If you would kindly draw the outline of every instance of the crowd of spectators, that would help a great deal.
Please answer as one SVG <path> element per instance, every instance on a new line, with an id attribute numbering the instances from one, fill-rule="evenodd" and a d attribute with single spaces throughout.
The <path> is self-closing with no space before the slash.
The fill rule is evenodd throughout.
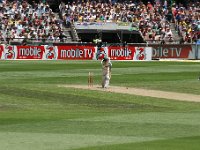
<path id="1" fill-rule="evenodd" d="M 149 1 L 146 5 L 141 1 L 128 1 L 116 2 L 111 0 L 107 1 L 101 0 L 77 0 L 70 3 L 61 2 L 59 6 L 59 17 L 54 13 L 48 4 L 44 0 L 37 3 L 33 1 L 31 5 L 25 0 L 18 1 L 16 0 L 11 2 L 4 0 L 0 2 L 0 41 L 7 44 L 10 40 L 15 41 L 23 42 L 27 39 L 34 39 L 34 41 L 40 41 L 42 40 L 48 42 L 65 42 L 67 37 L 63 33 L 64 27 L 70 27 L 73 22 L 101 22 L 108 23 L 110 22 L 131 24 L 131 26 L 140 31 L 144 39 L 150 43 L 152 42 L 161 43 L 172 43 L 176 42 L 175 35 L 170 29 L 173 22 L 178 33 L 181 38 L 181 43 L 195 43 L 200 37 L 200 3 L 198 2 L 188 4 L 187 8 L 180 5 L 175 4 L 169 5 L 165 0 L 163 4 L 158 0 L 153 4 Z"/>
<path id="2" fill-rule="evenodd" d="M 114 22 L 118 23 L 121 22 L 126 22 L 131 23 L 133 27 L 135 27 L 139 29 L 144 39 L 150 42 L 156 41 L 163 42 L 173 42 L 173 35 L 170 29 L 170 24 L 172 17 L 168 17 L 170 13 L 167 8 L 163 8 L 161 4 L 158 3 L 154 5 L 149 2 L 146 6 L 143 2 L 137 3 L 131 1 L 119 3 L 104 3 L 95 1 L 91 1 L 83 2 L 79 1 L 79 2 L 68 3 L 68 4 L 61 3 L 59 8 L 62 15 L 63 20 L 69 25 L 73 22 L 107 22 L 105 23 Z"/>
<path id="3" fill-rule="evenodd" d="M 175 22 L 176 27 L 176 31 L 177 29 L 179 35 L 182 37 L 181 42 L 182 43 L 195 43 L 199 38 L 200 40 L 200 2 L 194 2 L 192 3 L 188 3 L 187 7 L 183 7 L 182 5 L 178 6 L 174 5 L 172 6 L 172 10 Z"/>
<path id="4" fill-rule="evenodd" d="M 151 42 L 172 43 L 177 42 L 171 29 L 171 24 L 174 23 L 174 16 L 176 16 L 174 9 L 165 0 L 164 3 L 160 3 L 157 1 L 152 5 L 149 1 L 146 5 L 140 1 L 139 2 L 133 1 L 126 1 L 118 3 L 109 2 L 101 1 L 87 0 L 89 1 L 78 1 L 71 3 L 67 3 L 61 2 L 59 8 L 61 16 L 67 26 L 74 22 L 106 22 L 104 23 L 115 22 L 117 23 L 122 22 L 126 22 L 132 24 L 132 26 L 138 28 L 142 35 L 146 41 Z M 200 19 L 196 17 L 198 12 L 198 16 L 200 12 L 195 11 L 197 13 L 192 13 L 192 18 L 198 20 Z M 182 35 L 184 42 L 188 42 L 183 34 L 179 28 L 180 37 Z M 173 4 L 178 11 L 182 9 L 179 5 Z M 180 21 L 176 21 L 177 28 L 181 27 Z M 192 26 L 193 20 L 187 23 Z M 195 5 L 197 9 L 200 5 Z"/>
<path id="5" fill-rule="evenodd" d="M 41 2 L 37 3 L 33 1 L 33 4 L 31 5 L 26 1 L 24 0 L 20 2 L 18 1 L 14 1 L 10 2 L 5 0 L 1 3 L 0 4 L 0 37 L 1 43 L 9 43 L 10 41 L 21 42 L 25 44 L 27 39 L 31 39 L 34 41 L 32 42 L 39 41 L 43 41 L 45 40 L 49 42 L 56 41 L 60 42 L 64 40 L 65 38 L 62 31 L 63 28 L 62 23 L 63 21 L 57 17 L 50 7 L 47 3 L 41 1 Z"/>

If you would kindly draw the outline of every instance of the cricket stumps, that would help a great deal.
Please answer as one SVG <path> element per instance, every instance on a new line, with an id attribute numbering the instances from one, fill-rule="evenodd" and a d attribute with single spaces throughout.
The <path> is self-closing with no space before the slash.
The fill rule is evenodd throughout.
<path id="1" fill-rule="evenodd" d="M 88 77 L 88 87 L 93 87 L 93 72 L 89 72 Z"/>

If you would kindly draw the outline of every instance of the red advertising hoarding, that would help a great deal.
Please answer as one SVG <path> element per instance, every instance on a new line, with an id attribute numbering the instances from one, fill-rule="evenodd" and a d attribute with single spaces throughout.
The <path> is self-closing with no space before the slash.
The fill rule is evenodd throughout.
<path id="1" fill-rule="evenodd" d="M 16 49 L 15 51 L 15 46 L 8 45 L 4 45 L 6 46 L 3 46 L 4 55 L 4 59 L 9 59 L 7 60 L 11 59 L 15 59 L 17 54 Z"/>
<path id="2" fill-rule="evenodd" d="M 94 60 L 98 59 L 96 57 L 99 53 L 103 55 L 107 55 L 112 60 L 151 60 L 152 56 L 151 57 L 152 53 L 151 48 L 147 47 L 140 47 L 128 46 L 124 47 L 120 46 L 114 46 L 102 47 L 99 52 L 98 48 L 93 45 L 76 45 L 54 46 L 17 46 L 5 45 L 0 47 L 1 51 L 0 52 L 0 56 L 4 56 L 6 57 L 1 57 L 1 59 L 33 59 L 50 60 L 54 59 L 55 60 Z"/>
<path id="3" fill-rule="evenodd" d="M 93 46 L 78 46 L 70 45 L 68 46 L 57 46 L 58 52 L 57 60 L 58 59 L 63 59 L 74 60 L 72 59 L 77 60 L 93 60 L 91 59 L 95 58 L 95 47 Z"/>
<path id="4" fill-rule="evenodd" d="M 16 46 L 17 50 L 17 55 L 16 59 L 42 59 L 45 52 L 45 50 L 44 46 Z"/>
<path id="5" fill-rule="evenodd" d="M 168 58 L 185 59 L 193 59 L 195 55 L 194 56 L 194 51 L 192 47 L 192 45 L 152 45 L 152 59 L 161 58 Z"/>
<path id="6" fill-rule="evenodd" d="M 2 45 L 0 45 L 0 59 L 2 59 L 3 53 L 3 51 L 4 49 Z"/>
<path id="7" fill-rule="evenodd" d="M 148 51 L 145 50 L 145 47 L 139 47 L 129 46 L 125 47 L 115 46 L 112 46 L 108 47 L 108 55 L 111 59 L 112 60 L 146 60 L 147 58 L 146 56 L 148 55 Z M 150 51 L 149 53 L 151 53 Z"/>
<path id="8" fill-rule="evenodd" d="M 134 48 L 128 47 L 113 46 L 109 46 L 111 47 L 108 47 L 108 56 L 109 56 L 111 60 L 133 60 L 133 57 L 135 52 L 135 48 L 133 47 Z"/>
<path id="9" fill-rule="evenodd" d="M 60 46 L 20 46 L 4 45 L 0 45 L 0 59 L 6 59 L 4 60 L 15 59 L 36 59 L 47 60 L 51 59 L 60 60 L 95 60 L 96 56 L 99 52 L 97 47 L 93 45 L 76 45 L 68 44 L 70 45 Z M 198 49 L 196 45 L 185 44 L 181 45 L 179 44 L 175 44 L 161 45 L 151 44 L 150 47 L 146 47 L 143 45 L 138 46 L 134 45 L 120 46 L 119 45 L 102 47 L 99 53 L 105 54 L 112 60 L 141 60 L 164 59 L 194 59 L 200 57 L 200 51 L 196 50 Z"/>

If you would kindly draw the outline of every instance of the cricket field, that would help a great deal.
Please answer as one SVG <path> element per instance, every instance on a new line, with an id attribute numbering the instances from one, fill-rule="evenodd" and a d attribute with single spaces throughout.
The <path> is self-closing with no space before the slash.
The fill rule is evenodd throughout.
<path id="1" fill-rule="evenodd" d="M 99 61 L 0 61 L 0 150 L 200 150 L 200 62 L 177 62 L 173 61 L 167 62 L 156 61 L 148 62 L 124 62 L 113 61 L 112 76 L 109 89 L 100 89 L 101 79 L 101 65 Z M 87 87 L 88 81 L 88 72 L 93 72 L 93 77 L 94 87 Z M 169 93 L 164 97 L 162 92 Z M 149 95 L 151 91 L 155 95 Z M 117 92 L 111 89 L 117 89 Z"/>

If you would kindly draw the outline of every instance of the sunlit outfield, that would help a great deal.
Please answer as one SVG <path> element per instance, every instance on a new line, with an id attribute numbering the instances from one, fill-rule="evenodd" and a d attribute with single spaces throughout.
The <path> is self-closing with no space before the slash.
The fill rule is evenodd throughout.
<path id="1" fill-rule="evenodd" d="M 88 72 L 93 72 L 94 76 L 94 84 L 101 84 L 101 66 L 99 61 L 0 61 L 0 149 L 5 150 L 69 150 L 73 149 L 80 150 L 176 150 L 200 150 L 200 103 L 185 102 L 163 99 L 122 94 L 106 93 L 99 91 L 95 91 L 66 88 L 59 86 L 65 84 L 83 84 L 87 85 Z M 200 95 L 200 82 L 198 78 L 200 75 L 200 63 L 196 62 L 117 62 L 113 62 L 111 85 L 142 88 L 193 94 Z"/>

